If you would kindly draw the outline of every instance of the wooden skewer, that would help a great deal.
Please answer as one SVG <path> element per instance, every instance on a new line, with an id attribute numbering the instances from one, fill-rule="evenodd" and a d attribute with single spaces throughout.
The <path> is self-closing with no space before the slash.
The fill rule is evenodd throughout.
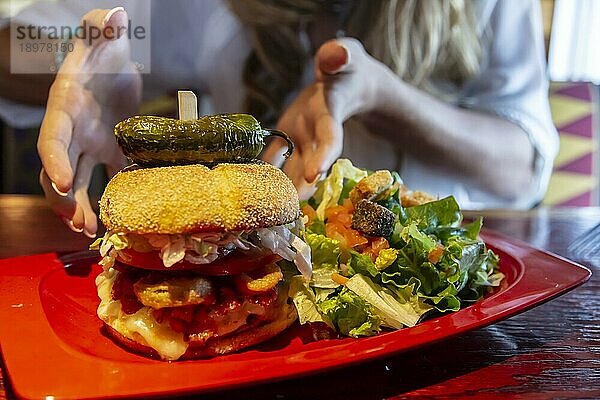
<path id="1" fill-rule="evenodd" d="M 198 119 L 198 111 L 197 98 L 195 94 L 191 91 L 185 90 L 179 90 L 178 93 L 178 104 L 179 120 L 194 120 Z"/>

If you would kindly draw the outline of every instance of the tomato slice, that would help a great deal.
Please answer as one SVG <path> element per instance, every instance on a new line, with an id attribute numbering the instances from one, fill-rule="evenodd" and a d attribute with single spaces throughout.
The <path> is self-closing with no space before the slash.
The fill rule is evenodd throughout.
<path id="1" fill-rule="evenodd" d="M 258 249 L 253 249 L 245 251 L 234 250 L 232 253 L 213 262 L 208 264 L 197 264 L 191 263 L 185 260 L 177 263 L 170 267 L 165 267 L 158 251 L 144 252 L 138 252 L 131 249 L 120 250 L 120 253 L 124 254 L 117 257 L 118 261 L 124 264 L 142 269 L 166 271 L 173 270 L 194 270 L 199 273 L 207 275 L 218 276 L 236 275 L 241 273 L 246 272 L 279 260 L 281 258 L 268 250 Z"/>

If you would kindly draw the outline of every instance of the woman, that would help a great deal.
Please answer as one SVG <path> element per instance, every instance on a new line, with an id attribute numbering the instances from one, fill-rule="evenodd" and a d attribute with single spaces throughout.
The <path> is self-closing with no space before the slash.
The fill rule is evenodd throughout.
<path id="1" fill-rule="evenodd" d="M 213 0 L 200 2 L 154 3 L 152 28 L 175 42 L 186 32 L 195 32 L 196 41 L 172 48 L 153 48 L 152 75 L 143 82 L 144 90 L 192 80 L 200 92 L 209 93 L 217 112 L 245 110 L 287 132 L 296 142 L 297 152 L 282 166 L 302 193 L 327 170 L 338 155 L 348 156 L 361 167 L 399 169 L 408 186 L 442 196 L 454 193 L 463 207 L 530 207 L 540 200 L 546 188 L 557 143 L 548 107 L 539 11 L 536 1 L 511 2 L 501 1 L 321 1 L 253 0 L 224 2 Z M 43 163 L 41 182 L 54 209 L 72 228 L 93 236 L 98 226 L 86 192 L 92 167 L 98 163 L 107 164 L 112 173 L 125 165 L 111 133 L 115 122 L 137 111 L 143 84 L 128 56 L 126 40 L 99 41 L 89 46 L 75 39 L 75 50 L 66 57 L 51 89 L 37 147 Z M 83 18 L 99 27 L 119 26 L 127 22 L 125 9 L 92 10 Z M 279 164 L 281 151 L 275 142 L 263 155 L 267 161 Z M 96 73 L 109 64 L 120 72 L 110 77 Z"/>

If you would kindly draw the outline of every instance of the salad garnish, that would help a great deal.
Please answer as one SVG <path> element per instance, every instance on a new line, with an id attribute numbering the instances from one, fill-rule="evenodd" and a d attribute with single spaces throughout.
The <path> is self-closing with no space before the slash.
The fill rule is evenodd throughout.
<path id="1" fill-rule="evenodd" d="M 453 196 L 437 199 L 425 193 L 411 191 L 405 186 L 397 173 L 383 170 L 371 172 L 354 167 L 349 160 L 340 159 L 333 165 L 331 173 L 320 183 L 314 196 L 302 204 L 305 226 L 305 241 L 311 247 L 313 272 L 310 280 L 300 274 L 291 278 L 290 295 L 296 305 L 301 323 L 324 323 L 341 335 L 357 337 L 374 335 L 387 328 L 396 329 L 413 326 L 423 319 L 431 315 L 455 311 L 476 301 L 501 282 L 504 276 L 498 269 L 498 257 L 478 236 L 483 223 L 481 217 L 465 225 L 459 207 Z"/>

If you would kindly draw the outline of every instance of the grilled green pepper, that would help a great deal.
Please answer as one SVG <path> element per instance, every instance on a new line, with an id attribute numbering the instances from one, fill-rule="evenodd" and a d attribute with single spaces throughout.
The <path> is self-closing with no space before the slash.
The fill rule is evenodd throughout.
<path id="1" fill-rule="evenodd" d="M 119 145 L 127 157 L 141 166 L 158 166 L 200 163 L 205 164 L 250 162 L 258 157 L 264 146 L 264 138 L 271 136 L 279 136 L 286 140 L 288 148 L 284 156 L 289 158 L 294 148 L 293 142 L 285 133 L 275 130 L 264 130 L 253 116 L 246 114 L 221 114 L 204 116 L 196 120 L 182 120 L 153 116 L 137 116 L 129 118 L 117 124 L 114 131 Z"/>

